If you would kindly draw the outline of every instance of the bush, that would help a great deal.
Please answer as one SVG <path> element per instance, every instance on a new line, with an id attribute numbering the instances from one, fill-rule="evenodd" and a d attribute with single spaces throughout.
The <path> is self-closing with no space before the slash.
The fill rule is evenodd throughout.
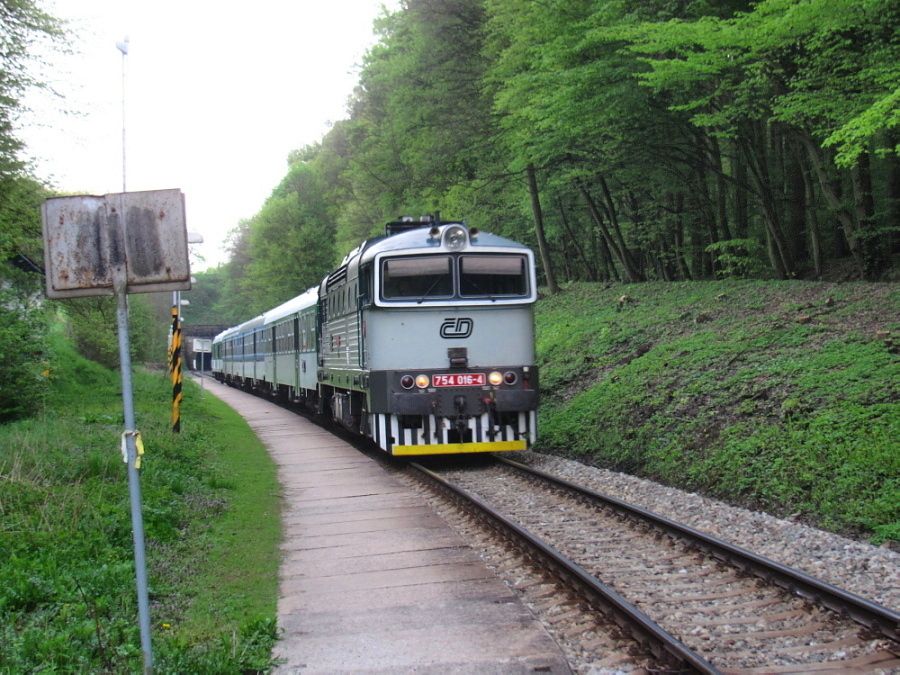
<path id="1" fill-rule="evenodd" d="M 719 241 L 707 246 L 705 251 L 713 257 L 717 277 L 721 279 L 740 279 L 759 278 L 765 276 L 767 267 L 762 259 L 762 250 L 758 242 L 752 239 L 733 239 Z"/>
<path id="2" fill-rule="evenodd" d="M 38 408 L 48 383 L 47 348 L 45 337 L 48 324 L 46 309 L 38 296 L 27 284 L 23 285 L 14 281 L 0 279 L 0 383 L 0 422 L 27 416 Z"/>
<path id="3" fill-rule="evenodd" d="M 69 320 L 68 331 L 78 351 L 81 355 L 106 367 L 118 369 L 120 361 L 118 347 L 117 309 L 115 297 L 85 297 L 68 300 L 62 303 Z M 137 363 L 160 359 L 162 341 L 156 344 L 157 331 L 153 330 L 153 313 L 146 299 L 132 294 L 128 299 L 129 311 L 129 339 L 132 360 Z"/>

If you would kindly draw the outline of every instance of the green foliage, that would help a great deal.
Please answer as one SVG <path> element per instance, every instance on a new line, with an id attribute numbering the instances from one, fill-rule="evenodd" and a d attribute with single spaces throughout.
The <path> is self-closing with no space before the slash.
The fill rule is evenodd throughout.
<path id="1" fill-rule="evenodd" d="M 215 324 L 238 323 L 302 293 L 319 282 L 335 262 L 334 238 L 335 233 L 326 196 L 327 188 L 319 172 L 311 166 L 308 159 L 298 159 L 292 163 L 286 176 L 254 217 L 241 223 L 231 234 L 231 260 L 217 270 L 209 271 L 198 277 L 197 292 L 188 296 L 198 312 L 191 317 L 193 322 Z"/>
<path id="2" fill-rule="evenodd" d="M 754 239 L 733 239 L 716 242 L 706 247 L 706 252 L 712 255 L 717 277 L 724 279 L 757 278 L 764 274 L 765 267 L 761 259 L 761 247 Z"/>
<path id="3" fill-rule="evenodd" d="M 36 43 L 48 41 L 60 44 L 62 36 L 62 27 L 59 21 L 42 10 L 34 0 L 4 0 L 0 10 L 2 17 L 0 24 L 0 183 L 20 175 L 24 165 L 18 154 L 23 146 L 16 133 L 17 117 L 23 106 L 22 99 L 27 89 L 43 86 L 35 73 L 36 58 L 30 53 Z M 0 184 L 1 195 L 4 185 Z"/>
<path id="4" fill-rule="evenodd" d="M 51 389 L 45 411 L 38 417 L 0 426 L 0 579 L 0 672 L 29 672 L 48 669 L 69 672 L 139 672 L 141 655 L 136 616 L 132 541 L 127 483 L 119 446 L 121 399 L 118 375 L 94 362 L 84 360 L 57 334 L 54 338 Z M 275 632 L 274 619 L 279 530 L 274 466 L 244 423 L 224 405 L 186 382 L 183 434 L 173 435 L 168 426 L 170 387 L 164 376 L 135 373 L 136 416 L 147 450 L 141 475 L 148 560 L 154 647 L 162 672 L 239 672 L 270 669 Z"/>
<path id="5" fill-rule="evenodd" d="M 833 530 L 867 534 L 877 541 L 896 536 L 900 525 L 900 461 L 895 446 L 900 420 L 895 388 L 900 367 L 876 331 L 896 329 L 900 297 L 891 286 L 734 282 L 629 286 L 630 302 L 620 307 L 617 298 L 623 289 L 578 284 L 538 306 L 536 327 L 542 391 L 540 426 L 541 444 L 554 451 L 782 514 L 797 513 Z"/>
<path id="6" fill-rule="evenodd" d="M 825 139 L 822 146 L 839 148 L 834 162 L 841 167 L 851 167 L 856 164 L 863 153 L 867 152 L 870 144 L 884 132 L 900 126 L 900 86 L 894 91 L 889 93 L 866 109 L 845 122 Z M 876 152 L 886 155 L 891 153 L 896 156 L 900 154 L 900 148 L 896 147 L 881 148 Z"/>
<path id="7" fill-rule="evenodd" d="M 366 55 L 347 119 L 336 123 L 320 143 L 292 152 L 287 176 L 258 213 L 235 232 L 232 261 L 225 267 L 219 316 L 244 319 L 303 290 L 306 270 L 321 272 L 396 216 L 439 213 L 532 245 L 536 240 L 524 168 L 535 166 L 551 263 L 560 278 L 571 280 L 710 279 L 717 277 L 796 278 L 809 269 L 829 277 L 846 276 L 846 265 L 829 275 L 827 257 L 853 256 L 858 276 L 876 278 L 889 268 L 888 245 L 895 233 L 897 153 L 897 9 L 886 0 L 783 0 L 673 3 L 663 0 L 633 3 L 562 0 L 544 4 L 519 0 L 411 0 L 376 22 L 379 41 Z"/>
<path id="8" fill-rule="evenodd" d="M 287 175 L 249 224 L 249 262 L 244 282 L 253 300 L 252 309 L 256 312 L 260 312 L 299 294 L 318 283 L 334 262 L 334 253 L 331 245 L 334 235 L 323 198 L 323 187 L 317 174 L 305 161 L 292 164 Z"/>
<path id="9" fill-rule="evenodd" d="M 28 177 L 20 176 L 0 177 L 0 260 L 4 261 L 20 254 L 27 255 L 39 265 L 42 261 L 42 233 L 40 215 L 40 204 L 50 194 L 40 183 Z"/>
<path id="10" fill-rule="evenodd" d="M 48 324 L 47 312 L 37 297 L 34 285 L 29 279 L 4 279 L 0 276 L 0 384 L 0 422 L 29 415 L 37 410 L 47 389 L 49 374 L 49 356 L 46 335 Z"/>
<path id="11" fill-rule="evenodd" d="M 72 299 L 59 303 L 68 319 L 67 329 L 76 347 L 81 355 L 108 368 L 119 368 L 119 355 L 116 300 L 111 297 L 94 296 Z M 136 363 L 164 361 L 161 354 L 163 342 L 160 338 L 158 323 L 147 300 L 139 295 L 130 295 L 128 299 L 129 337 L 132 361 Z"/>
<path id="12" fill-rule="evenodd" d="M 234 313 L 238 308 L 232 304 L 224 302 L 225 288 L 230 281 L 228 263 L 217 267 L 194 273 L 195 280 L 190 291 L 183 292 L 182 296 L 191 302 L 191 322 L 198 325 L 207 325 L 222 324 L 233 325 L 240 322 L 241 318 L 240 314 Z"/>

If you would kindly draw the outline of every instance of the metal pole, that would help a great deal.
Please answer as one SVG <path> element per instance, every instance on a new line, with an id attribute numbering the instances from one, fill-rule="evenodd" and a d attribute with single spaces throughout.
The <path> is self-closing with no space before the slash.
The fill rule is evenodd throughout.
<path id="1" fill-rule="evenodd" d="M 123 43 L 119 43 L 118 47 L 122 54 L 122 67 L 121 71 L 122 79 L 122 99 L 121 103 L 122 111 L 122 193 L 126 192 L 126 111 L 126 99 L 125 95 L 126 89 L 126 59 L 125 59 L 128 49 L 128 38 L 126 37 Z"/>
<path id="2" fill-rule="evenodd" d="M 146 566 L 139 474 L 136 467 L 137 451 L 133 433 L 136 429 L 133 400 L 132 373 L 128 331 L 128 312 L 126 288 L 124 277 L 115 281 L 115 292 L 117 300 L 117 321 L 125 428 L 125 437 L 132 524 L 140 633 L 145 673 L 152 673 L 153 661 L 150 634 L 150 623 Z"/>

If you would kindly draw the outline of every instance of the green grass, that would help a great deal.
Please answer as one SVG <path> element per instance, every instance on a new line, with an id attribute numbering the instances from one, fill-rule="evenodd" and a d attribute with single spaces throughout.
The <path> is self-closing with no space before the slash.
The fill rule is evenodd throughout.
<path id="1" fill-rule="evenodd" d="M 900 329 L 900 297 L 895 286 L 880 284 L 823 284 L 800 282 L 736 282 L 656 283 L 606 288 L 600 285 L 576 284 L 537 307 L 536 330 L 541 382 L 540 443 L 548 450 L 784 515 L 792 513 L 831 530 L 870 537 L 877 542 L 900 538 L 900 408 L 897 403 L 900 365 L 891 337 Z"/>
<path id="2" fill-rule="evenodd" d="M 31 418 L 0 427 L 0 672 L 26 672 L 44 669 L 66 672 L 139 672 L 141 656 L 138 630 L 131 527 L 126 469 L 118 445 L 123 426 L 119 375 L 78 357 L 57 332 L 53 337 L 51 388 L 42 412 Z M 164 374 L 137 372 L 134 381 L 136 417 L 146 448 L 141 477 L 156 672 L 242 672 L 268 669 L 276 633 L 275 617 L 279 531 L 279 496 L 274 464 L 241 418 L 215 398 L 187 382 L 181 435 L 169 431 L 170 385 Z"/>

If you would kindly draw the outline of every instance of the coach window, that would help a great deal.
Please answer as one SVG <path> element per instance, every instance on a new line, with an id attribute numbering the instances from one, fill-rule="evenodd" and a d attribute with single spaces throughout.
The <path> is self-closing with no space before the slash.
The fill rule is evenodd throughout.
<path id="1" fill-rule="evenodd" d="M 522 296 L 527 295 L 526 257 L 517 255 L 462 255 L 459 260 L 460 270 L 460 296 L 467 297 Z"/>
<path id="2" fill-rule="evenodd" d="M 382 268 L 382 297 L 388 300 L 415 300 L 422 301 L 429 298 L 442 298 L 451 297 L 453 293 L 452 262 L 450 256 L 429 256 L 425 257 L 399 258 L 384 260 Z"/>

